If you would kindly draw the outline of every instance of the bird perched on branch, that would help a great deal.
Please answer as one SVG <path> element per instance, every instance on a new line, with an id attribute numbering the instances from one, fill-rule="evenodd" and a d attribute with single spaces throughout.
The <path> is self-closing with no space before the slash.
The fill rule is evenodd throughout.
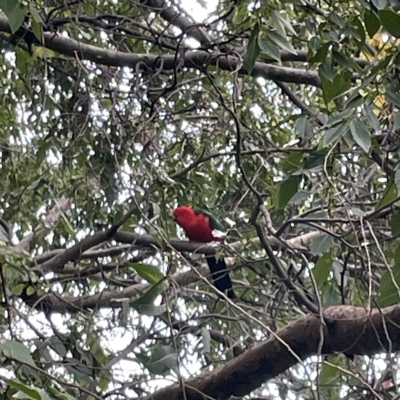
<path id="1" fill-rule="evenodd" d="M 190 241 L 194 241 L 203 243 L 207 243 L 215 241 L 222 241 L 225 236 L 222 232 L 223 226 L 211 214 L 202 210 L 195 210 L 188 206 L 179 206 L 173 211 L 173 215 L 175 222 L 183 228 Z M 207 259 L 207 263 L 211 272 L 215 287 L 222 292 L 223 292 L 231 299 L 237 298 L 232 287 L 232 283 L 224 259 L 218 259 L 214 256 L 209 256 Z"/>

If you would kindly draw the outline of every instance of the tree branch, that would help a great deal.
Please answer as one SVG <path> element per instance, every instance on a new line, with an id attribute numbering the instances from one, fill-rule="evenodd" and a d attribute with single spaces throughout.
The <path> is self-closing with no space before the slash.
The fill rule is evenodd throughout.
<path id="1" fill-rule="evenodd" d="M 259 387 L 268 380 L 275 377 L 297 363 L 289 348 L 296 353 L 301 360 L 317 354 L 321 331 L 321 321 L 318 316 L 310 314 L 295 321 L 278 331 L 277 335 L 287 346 L 283 344 L 274 336 L 211 372 L 206 372 L 195 378 L 187 380 L 182 387 L 178 384 L 171 385 L 152 394 L 142 400 L 183 400 L 203 400 L 207 398 L 228 398 L 232 396 L 244 396 Z M 324 314 L 329 320 L 334 322 L 322 327 L 323 335 L 322 354 L 330 354 L 338 352 L 350 355 L 372 355 L 379 352 L 396 351 L 400 350 L 400 305 L 395 305 L 381 310 L 375 309 L 368 314 L 364 307 L 344 306 L 336 306 L 325 309 Z M 185 393 L 181 392 L 184 386 Z"/>
<path id="2" fill-rule="evenodd" d="M 88 295 L 80 297 L 72 296 L 62 296 L 54 292 L 47 293 L 43 295 L 34 294 L 28 295 L 24 292 L 19 296 L 27 305 L 34 308 L 39 311 L 43 311 L 49 313 L 55 312 L 64 313 L 68 312 L 72 314 L 86 310 L 90 310 L 104 308 L 120 308 L 123 301 L 128 300 L 139 294 L 143 294 L 153 286 L 151 284 L 133 284 L 121 290 L 105 290 L 94 295 Z M 196 268 L 198 274 L 191 270 L 187 272 L 174 274 L 170 279 L 174 281 L 178 287 L 186 286 L 199 280 L 199 274 L 209 278 L 211 274 L 206 263 L 201 266 Z"/>
<path id="3" fill-rule="evenodd" d="M 155 71 L 160 68 L 164 70 L 171 70 L 173 74 L 177 66 L 177 54 L 164 55 L 161 57 L 157 54 L 136 54 L 104 49 L 91 45 L 82 43 L 70 38 L 55 35 L 55 33 L 43 32 L 43 45 L 47 48 L 62 54 L 81 59 L 91 61 L 101 65 L 124 67 L 129 67 L 137 70 L 150 69 Z M 249 75 L 248 71 L 243 67 L 242 58 L 232 55 L 227 55 L 218 51 L 210 52 L 198 50 L 196 51 L 187 51 L 179 55 L 184 59 L 179 60 L 183 68 L 193 68 L 199 70 L 203 69 L 209 65 L 217 66 L 226 71 L 238 71 L 243 75 Z M 285 82 L 310 85 L 316 87 L 322 86 L 317 71 L 292 68 L 269 65 L 262 62 L 256 62 L 250 75 L 254 77 L 262 77 L 268 80 L 279 80 Z M 4 16 L 0 14 L 0 31 L 11 33 L 9 28 L 8 19 Z"/>
<path id="4" fill-rule="evenodd" d="M 99 244 L 111 239 L 115 235 L 117 231 L 132 215 L 137 209 L 136 200 L 129 210 L 118 222 L 108 229 L 104 231 L 96 233 L 90 236 L 85 238 L 70 248 L 65 250 L 61 253 L 56 255 L 49 260 L 40 265 L 40 270 L 43 272 L 48 272 L 64 266 L 68 262 L 79 259 L 82 253 Z"/>

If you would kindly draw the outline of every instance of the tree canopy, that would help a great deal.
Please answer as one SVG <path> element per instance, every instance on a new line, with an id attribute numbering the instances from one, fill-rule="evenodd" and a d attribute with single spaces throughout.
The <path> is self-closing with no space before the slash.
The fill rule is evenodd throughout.
<path id="1" fill-rule="evenodd" d="M 0 106 L 0 391 L 3 399 L 187 399 L 271 398 L 384 399 L 396 397 L 400 343 L 400 76 L 399 72 L 400 0 L 352 0 L 344 2 L 293 0 L 288 2 L 127 0 L 117 1 L 0 0 L 1 87 Z M 177 205 L 190 205 L 218 216 L 228 234 L 221 245 L 189 242 L 171 216 Z M 226 258 L 237 299 L 229 299 L 215 289 L 204 257 L 212 255 Z"/>

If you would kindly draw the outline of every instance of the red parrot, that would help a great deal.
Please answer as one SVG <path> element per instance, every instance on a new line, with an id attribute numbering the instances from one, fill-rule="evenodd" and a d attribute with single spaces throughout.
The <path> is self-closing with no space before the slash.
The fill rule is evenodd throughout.
<path id="1" fill-rule="evenodd" d="M 173 218 L 184 230 L 190 241 L 193 241 L 205 243 L 216 241 L 221 241 L 224 239 L 216 233 L 222 230 L 221 224 L 210 214 L 202 210 L 195 210 L 188 206 L 178 206 L 173 212 Z M 219 290 L 227 295 L 231 299 L 237 298 L 232 287 L 232 283 L 224 259 L 218 259 L 212 256 L 207 258 L 207 262 L 211 272 L 215 286 Z"/>

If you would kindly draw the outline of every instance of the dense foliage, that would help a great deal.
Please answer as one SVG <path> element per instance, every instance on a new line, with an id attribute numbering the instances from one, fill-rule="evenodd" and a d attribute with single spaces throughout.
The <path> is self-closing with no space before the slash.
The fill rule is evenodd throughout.
<path id="1" fill-rule="evenodd" d="M 324 307 L 342 305 L 380 309 L 400 302 L 399 202 L 400 174 L 400 76 L 399 72 L 400 2 L 384 0 L 257 2 L 243 0 L 211 2 L 139 1 L 82 1 L 34 0 L 29 2 L 0 0 L 0 30 L 1 56 L 0 84 L 0 279 L 1 375 L 3 397 L 38 398 L 135 398 L 184 380 L 221 366 L 274 336 L 283 327 L 310 312 L 323 317 Z M 344 348 L 326 359 L 321 356 L 323 345 L 302 363 L 283 372 L 269 365 L 260 382 L 239 393 L 224 387 L 223 396 L 251 394 L 285 398 L 394 398 L 399 341 L 393 337 L 368 359 Z M 222 247 L 188 244 L 172 218 L 172 210 L 181 203 L 201 208 L 217 215 L 229 234 Z M 203 255 L 215 253 L 227 259 L 238 300 L 221 299 L 208 277 Z"/>

